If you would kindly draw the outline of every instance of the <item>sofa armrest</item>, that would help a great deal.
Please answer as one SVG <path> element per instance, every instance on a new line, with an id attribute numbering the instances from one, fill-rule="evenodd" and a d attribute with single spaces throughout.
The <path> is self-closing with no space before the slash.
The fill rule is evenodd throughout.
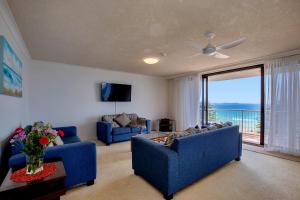
<path id="1" fill-rule="evenodd" d="M 140 136 L 136 136 L 131 138 L 132 144 L 132 167 L 137 175 L 141 176 L 151 183 L 160 190 L 163 194 L 168 195 L 173 194 L 176 190 L 177 181 L 178 173 L 178 153 L 164 146 L 149 139 Z"/>
<path id="2" fill-rule="evenodd" d="M 151 124 L 151 120 L 146 120 L 147 133 L 150 133 L 152 128 Z"/>
<path id="3" fill-rule="evenodd" d="M 106 143 L 107 144 L 111 144 L 112 142 L 112 123 L 106 122 L 104 122 L 100 121 L 102 122 L 97 122 L 97 138 L 102 141 Z"/>
<path id="4" fill-rule="evenodd" d="M 16 154 L 10 157 L 9 160 L 8 165 L 9 163 L 9 168 L 16 169 L 18 169 L 25 166 L 26 162 L 26 158 L 25 154 L 21 153 L 17 154 Z"/>
<path id="5" fill-rule="evenodd" d="M 96 165 L 97 167 L 96 158 L 96 146 L 94 142 L 84 141 L 85 142 L 80 142 L 62 145 L 56 146 L 52 148 L 47 149 L 45 156 L 45 160 L 59 159 L 63 161 L 67 176 L 66 183 L 67 187 L 75 185 L 80 183 L 84 183 L 88 181 L 96 179 Z"/>
<path id="6" fill-rule="evenodd" d="M 66 172 L 67 177 L 66 178 L 65 185 L 68 187 L 76 185 L 81 183 L 85 183 L 88 181 L 94 180 L 96 177 L 96 146 L 94 142 L 84 141 L 86 142 L 80 142 L 50 147 L 46 150 L 44 158 L 45 162 L 49 161 L 58 160 L 63 161 Z M 21 166 L 25 166 L 26 158 L 24 154 L 18 154 L 11 157 L 9 161 L 9 166 L 12 168 L 20 167 Z"/>
<path id="7" fill-rule="evenodd" d="M 238 150 L 238 154 L 239 158 L 238 156 L 239 160 L 242 155 L 242 142 L 243 144 L 242 139 L 242 133 L 239 133 L 239 143 Z"/>
<path id="8" fill-rule="evenodd" d="M 77 134 L 77 127 L 73 126 L 70 126 L 66 127 L 59 127 L 53 128 L 58 131 L 58 130 L 62 130 L 64 133 L 66 137 L 72 136 L 76 136 Z"/>

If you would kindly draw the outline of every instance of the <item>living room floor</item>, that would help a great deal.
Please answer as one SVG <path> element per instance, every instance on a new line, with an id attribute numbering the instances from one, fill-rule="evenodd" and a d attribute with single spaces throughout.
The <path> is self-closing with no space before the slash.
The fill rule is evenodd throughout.
<path id="1" fill-rule="evenodd" d="M 243 155 L 240 162 L 234 161 L 210 175 L 187 187 L 174 195 L 174 200 L 194 200 L 198 199 L 205 200 L 230 200 L 234 199 L 243 200 L 251 200 L 255 199 L 260 200 L 300 200 L 300 163 L 258 153 L 246 150 L 243 150 Z M 75 200 L 79 199 L 92 200 L 96 199 L 111 200 L 131 200 L 135 199 L 140 200 L 163 200 L 162 194 L 140 177 L 134 175 L 131 166 L 131 161 L 130 142 L 116 143 L 106 147 L 102 142 L 97 142 L 97 153 L 98 171 L 97 178 L 93 186 L 82 186 L 74 188 L 68 191 L 66 195 L 62 196 L 62 200 Z"/>

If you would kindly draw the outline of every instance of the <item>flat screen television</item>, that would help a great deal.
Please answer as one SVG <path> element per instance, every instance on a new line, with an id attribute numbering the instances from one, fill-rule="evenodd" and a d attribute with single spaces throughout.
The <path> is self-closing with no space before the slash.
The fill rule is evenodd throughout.
<path id="1" fill-rule="evenodd" d="M 131 85 L 122 84 L 108 83 L 104 82 L 102 83 L 101 84 L 101 101 L 114 102 L 130 102 L 131 100 Z"/>

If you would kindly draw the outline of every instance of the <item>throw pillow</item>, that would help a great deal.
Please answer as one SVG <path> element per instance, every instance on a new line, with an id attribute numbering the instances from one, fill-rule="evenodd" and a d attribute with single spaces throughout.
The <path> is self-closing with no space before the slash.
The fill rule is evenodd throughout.
<path id="1" fill-rule="evenodd" d="M 109 115 L 104 115 L 102 119 L 104 122 L 112 123 L 112 126 L 113 128 L 120 127 L 114 120 L 113 122 L 113 117 L 107 116 Z"/>
<path id="2" fill-rule="evenodd" d="M 173 143 L 176 138 L 176 134 L 174 133 L 170 133 L 167 137 L 167 138 L 164 145 L 168 147 L 170 147 Z"/>
<path id="3" fill-rule="evenodd" d="M 214 124 L 211 124 L 207 126 L 207 129 L 210 130 L 215 130 L 219 128 Z"/>
<path id="4" fill-rule="evenodd" d="M 201 131 L 201 130 L 197 125 L 195 128 L 191 127 L 185 130 L 187 132 L 192 133 L 190 134 L 200 133 Z"/>
<path id="5" fill-rule="evenodd" d="M 193 135 L 194 133 L 195 132 L 189 133 L 191 132 L 182 131 L 184 132 L 174 132 L 169 134 L 166 140 L 165 145 L 165 146 L 170 147 L 174 142 L 176 138 L 185 137 L 183 136 Z"/>
<path id="6" fill-rule="evenodd" d="M 53 142 L 50 142 L 48 145 L 48 147 L 53 147 L 54 146 Z"/>
<path id="7" fill-rule="evenodd" d="M 225 127 L 232 126 L 232 122 L 226 121 L 228 122 L 222 123 L 223 127 Z"/>
<path id="8" fill-rule="evenodd" d="M 200 133 L 204 133 L 208 131 L 208 129 L 206 128 L 202 128 L 201 130 L 200 128 Z"/>
<path id="9" fill-rule="evenodd" d="M 138 116 L 136 113 L 131 113 L 133 114 L 126 114 L 129 118 L 131 120 L 137 120 Z"/>
<path id="10" fill-rule="evenodd" d="M 216 123 L 213 125 L 217 127 L 215 128 L 223 128 L 223 125 L 218 123 Z"/>
<path id="11" fill-rule="evenodd" d="M 128 125 L 131 121 L 128 116 L 124 113 L 123 113 L 119 115 L 115 118 L 114 117 L 114 121 L 115 121 L 122 127 L 124 127 Z"/>
<path id="12" fill-rule="evenodd" d="M 134 120 L 133 118 L 130 123 L 127 125 L 132 128 L 136 128 L 139 127 L 137 121 L 137 119 Z"/>
<path id="13" fill-rule="evenodd" d="M 224 123 L 220 122 L 222 123 L 213 123 L 206 126 L 207 129 L 210 130 L 215 130 L 221 128 L 232 126 L 232 122 L 228 122 L 230 121 Z"/>
<path id="14" fill-rule="evenodd" d="M 59 135 L 57 136 L 56 137 L 53 142 L 54 142 L 55 145 L 63 145 L 64 144 L 60 136 Z"/>
<path id="15" fill-rule="evenodd" d="M 191 128 L 193 127 L 189 128 L 182 132 L 173 132 L 169 134 L 165 142 L 165 146 L 166 146 L 170 147 L 174 142 L 175 139 L 178 138 L 190 135 L 198 134 L 202 133 L 206 133 L 209 129 L 205 128 L 199 129 L 199 127 L 197 128 Z"/>
<path id="16" fill-rule="evenodd" d="M 185 130 L 186 132 L 190 133 L 194 133 L 195 132 L 194 128 L 189 128 Z"/>
<path id="17" fill-rule="evenodd" d="M 146 118 L 137 118 L 137 121 L 138 127 L 145 128 L 146 128 Z"/>

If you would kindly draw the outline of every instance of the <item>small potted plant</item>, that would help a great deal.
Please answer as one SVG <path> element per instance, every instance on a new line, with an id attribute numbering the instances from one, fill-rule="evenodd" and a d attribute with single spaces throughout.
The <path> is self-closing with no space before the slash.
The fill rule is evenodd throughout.
<path id="1" fill-rule="evenodd" d="M 17 140 L 22 142 L 24 146 L 23 151 L 25 153 L 26 157 L 26 173 L 29 174 L 35 174 L 43 170 L 43 161 L 44 153 L 46 149 L 54 140 L 57 136 L 58 135 L 62 136 L 64 135 L 63 131 L 57 131 L 53 129 L 49 123 L 37 122 L 35 123 L 34 123 L 31 129 L 28 129 L 18 128 L 15 130 L 15 134 L 11 141 L 9 142 L 13 143 Z"/>

